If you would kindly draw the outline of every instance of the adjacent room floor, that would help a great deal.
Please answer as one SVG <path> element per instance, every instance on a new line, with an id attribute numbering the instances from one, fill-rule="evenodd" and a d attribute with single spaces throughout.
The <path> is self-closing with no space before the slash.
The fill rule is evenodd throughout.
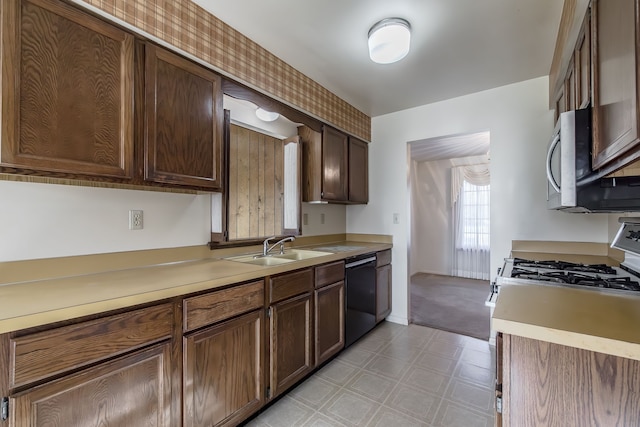
<path id="1" fill-rule="evenodd" d="M 416 324 L 470 336 L 488 341 L 490 333 L 490 310 L 484 303 L 490 291 L 489 281 L 422 273 L 412 275 L 410 282 L 410 322 Z"/>
<path id="2" fill-rule="evenodd" d="M 486 341 L 416 325 L 405 326 L 384 322 L 374 330 L 286 395 L 248 424 L 253 427 L 322 426 L 375 426 L 386 427 L 423 426 L 488 427 L 493 425 L 493 388 L 495 373 L 493 349 Z"/>

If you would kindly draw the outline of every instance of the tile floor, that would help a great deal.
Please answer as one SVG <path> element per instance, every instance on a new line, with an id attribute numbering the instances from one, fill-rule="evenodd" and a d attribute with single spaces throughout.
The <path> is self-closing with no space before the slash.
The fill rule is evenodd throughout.
<path id="1" fill-rule="evenodd" d="M 366 336 L 248 423 L 250 427 L 325 426 L 375 426 L 388 427 L 423 426 L 488 427 L 493 425 L 493 384 L 495 375 L 494 350 L 487 342 L 460 335 L 415 325 L 405 326 L 384 322 Z"/>

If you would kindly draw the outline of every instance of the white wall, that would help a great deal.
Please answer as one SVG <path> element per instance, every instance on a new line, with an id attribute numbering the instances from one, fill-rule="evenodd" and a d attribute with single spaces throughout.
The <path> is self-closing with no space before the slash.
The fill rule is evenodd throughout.
<path id="1" fill-rule="evenodd" d="M 302 231 L 302 236 L 312 236 L 332 234 L 344 234 L 346 231 L 346 210 L 345 205 L 331 204 L 316 204 L 302 203 L 303 222 Z M 304 215 L 307 214 L 307 224 L 304 223 Z M 322 222 L 322 215 L 324 215 L 324 225 Z"/>
<path id="2" fill-rule="evenodd" d="M 474 156 L 459 158 L 420 162 L 412 161 L 410 170 L 411 178 L 410 198 L 411 214 L 411 228 L 410 233 L 412 242 L 409 253 L 409 276 L 419 272 L 446 275 L 451 275 L 453 264 L 453 223 L 451 193 L 451 168 L 456 166 L 487 163 L 487 156 Z"/>
<path id="3" fill-rule="evenodd" d="M 606 242 L 608 238 L 608 215 L 580 215 L 546 210 L 546 183 L 544 173 L 545 151 L 553 125 L 553 114 L 548 108 L 548 76 L 531 80 L 382 116 L 372 118 L 372 142 L 369 147 L 370 201 L 369 205 L 347 207 L 347 231 L 351 233 L 380 233 L 393 235 L 393 311 L 390 320 L 407 323 L 408 315 L 407 279 L 407 254 L 410 243 L 407 142 L 446 135 L 487 131 L 491 132 L 491 271 L 495 272 L 504 257 L 509 255 L 512 239 L 537 240 Z M 401 224 L 393 225 L 393 212 L 401 213 Z"/>
<path id="4" fill-rule="evenodd" d="M 172 247 L 204 245 L 210 240 L 210 194 L 195 195 L 133 190 L 125 190 L 18 182 L 0 181 L 0 261 L 6 261 Z M 144 213 L 144 230 L 128 230 L 128 213 L 129 209 L 142 209 Z"/>

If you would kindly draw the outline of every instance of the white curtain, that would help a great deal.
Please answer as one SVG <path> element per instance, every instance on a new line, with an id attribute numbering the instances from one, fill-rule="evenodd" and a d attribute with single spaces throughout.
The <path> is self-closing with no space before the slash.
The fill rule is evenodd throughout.
<path id="1" fill-rule="evenodd" d="M 490 280 L 490 216 L 490 176 L 487 164 L 452 167 L 452 198 L 454 233 L 453 275 L 463 277 L 486 280 Z"/>

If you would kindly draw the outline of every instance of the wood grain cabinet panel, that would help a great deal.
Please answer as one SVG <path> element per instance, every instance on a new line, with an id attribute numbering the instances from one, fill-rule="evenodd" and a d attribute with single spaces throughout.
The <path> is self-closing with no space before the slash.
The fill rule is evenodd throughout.
<path id="1" fill-rule="evenodd" d="M 344 281 L 338 282 L 315 290 L 315 348 L 316 364 L 320 365 L 344 348 L 345 340 L 344 332 L 345 320 Z"/>
<path id="2" fill-rule="evenodd" d="M 11 338 L 11 364 L 10 371 L 11 387 L 21 386 L 137 349 L 150 344 L 171 338 L 173 326 L 173 312 L 171 304 L 160 305 L 41 332 Z"/>
<path id="3" fill-rule="evenodd" d="M 593 148 L 592 152 L 593 168 L 598 169 L 610 162 L 619 158 L 640 144 L 640 113 L 638 107 L 638 90 L 639 54 L 640 44 L 638 40 L 640 32 L 638 2 L 634 0 L 593 0 L 591 17 L 594 31 L 592 41 L 594 88 L 593 89 Z"/>
<path id="4" fill-rule="evenodd" d="M 392 278 L 392 266 L 389 264 L 376 268 L 376 322 L 379 322 L 385 319 L 391 312 Z"/>
<path id="5" fill-rule="evenodd" d="M 640 361 L 575 348 L 506 334 L 497 343 L 502 347 L 498 354 L 498 368 L 502 367 L 502 393 L 503 401 L 502 424 L 506 426 L 625 426 L 638 425 L 640 414 Z"/>
<path id="6" fill-rule="evenodd" d="M 349 202 L 354 203 L 367 204 L 369 199 L 368 192 L 368 144 L 365 142 L 356 138 L 349 137 L 349 156 L 348 179 L 349 184 L 348 189 L 348 198 Z"/>
<path id="7" fill-rule="evenodd" d="M 147 43 L 145 47 L 145 114 L 144 169 L 145 179 L 158 182 L 179 184 L 218 190 L 222 188 L 222 160 L 223 118 L 221 78 L 214 73 L 160 47 Z"/>
<path id="8" fill-rule="evenodd" d="M 65 427 L 112 426 L 126 427 L 133 426 L 170 426 L 175 424 L 171 422 L 170 406 L 171 400 L 171 343 L 165 343 L 85 370 L 79 373 L 35 387 L 11 397 L 10 407 L 14 414 L 13 427 Z"/>
<path id="9" fill-rule="evenodd" d="M 263 363 L 263 338 L 264 310 L 258 310 L 234 319 L 189 335 L 184 338 L 184 423 L 185 427 L 206 426 L 235 426 L 263 406 L 265 393 Z"/>
<path id="10" fill-rule="evenodd" d="M 312 318 L 311 304 L 312 294 L 308 293 L 275 304 L 270 307 L 271 313 L 269 330 L 270 334 L 270 378 L 271 398 L 276 397 L 305 376 L 313 369 L 312 336 L 311 322 Z"/>
<path id="11" fill-rule="evenodd" d="M 345 276 L 345 261 L 337 261 L 339 262 L 330 263 L 315 267 L 315 288 L 318 288 L 344 280 Z"/>
<path id="12" fill-rule="evenodd" d="M 303 293 L 310 292 L 314 287 L 314 273 L 313 269 L 310 268 L 283 274 L 269 278 L 269 303 L 277 302 Z"/>
<path id="13" fill-rule="evenodd" d="M 576 89 L 577 101 L 576 99 L 577 108 L 585 108 L 591 104 L 591 79 L 592 75 L 591 68 L 591 14 L 589 9 L 585 18 L 576 46 L 575 56 L 576 80 Z"/>
<path id="14" fill-rule="evenodd" d="M 29 169 L 47 175 L 63 176 L 88 175 L 125 178 L 133 177 L 133 114 L 134 36 L 57 0 L 3 0 L 0 5 L 2 35 L 2 130 L 1 165 L 6 168 Z"/>
<path id="15" fill-rule="evenodd" d="M 343 201 L 348 200 L 348 136 L 328 126 L 324 126 L 323 130 L 322 153 L 322 198 L 326 200 Z"/>

